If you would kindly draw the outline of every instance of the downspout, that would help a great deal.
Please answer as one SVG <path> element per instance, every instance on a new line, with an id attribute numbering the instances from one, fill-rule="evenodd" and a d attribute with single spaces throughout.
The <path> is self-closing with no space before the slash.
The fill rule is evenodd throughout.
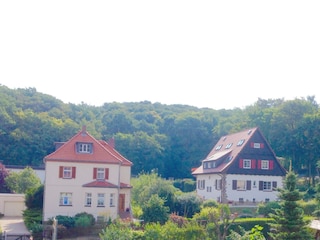
<path id="1" fill-rule="evenodd" d="M 120 212 L 119 210 L 120 204 L 119 206 L 120 196 L 120 179 L 121 167 L 122 163 L 120 160 L 118 170 L 118 187 L 117 202 L 117 216 L 120 216 Z"/>

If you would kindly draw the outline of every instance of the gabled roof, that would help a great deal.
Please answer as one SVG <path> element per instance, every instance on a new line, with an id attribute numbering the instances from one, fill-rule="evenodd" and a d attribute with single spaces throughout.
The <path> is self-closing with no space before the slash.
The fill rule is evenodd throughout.
<path id="1" fill-rule="evenodd" d="M 84 126 L 81 131 L 80 131 L 68 141 L 60 146 L 56 151 L 48 155 L 44 158 L 44 162 L 50 161 L 73 162 L 92 162 L 97 163 L 120 164 L 126 166 L 131 166 L 132 162 L 127 159 L 118 152 L 106 142 L 101 140 L 97 140 L 87 132 Z M 92 153 L 78 153 L 76 150 L 76 143 L 88 143 L 92 144 Z"/>
<path id="2" fill-rule="evenodd" d="M 250 139 L 257 134 L 259 134 L 267 145 L 267 146 L 276 160 L 276 156 L 266 140 L 263 136 L 258 127 L 254 127 L 256 128 L 246 129 L 246 130 L 221 137 L 220 139 L 212 149 L 205 159 L 202 160 L 202 163 L 209 162 L 213 160 L 217 163 L 217 166 L 213 168 L 203 168 L 203 164 L 192 172 L 193 175 L 203 174 L 210 173 L 220 173 L 225 172 L 228 168 L 230 166 L 235 162 L 239 155 L 247 145 L 251 143 Z"/>

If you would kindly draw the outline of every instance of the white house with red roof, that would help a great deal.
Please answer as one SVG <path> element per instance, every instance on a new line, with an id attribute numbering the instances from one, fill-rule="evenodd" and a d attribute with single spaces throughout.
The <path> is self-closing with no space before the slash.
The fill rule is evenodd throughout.
<path id="1" fill-rule="evenodd" d="M 85 127 L 67 142 L 56 144 L 57 150 L 44 158 L 45 170 L 43 219 L 47 220 L 58 215 L 68 216 L 72 216 L 82 212 L 86 212 L 95 216 L 96 218 L 101 217 L 114 219 L 127 213 L 130 209 L 131 189 L 130 181 L 131 177 L 131 169 L 132 163 L 115 150 L 113 143 L 97 140 L 87 132 Z"/>
<path id="2" fill-rule="evenodd" d="M 275 188 L 282 188 L 284 178 L 286 174 L 286 170 L 282 167 L 271 147 L 258 128 L 252 128 L 236 133 L 221 137 L 221 138 L 202 162 L 201 166 L 195 169 L 192 173 L 197 180 L 197 193 L 205 199 L 212 199 L 224 203 L 231 203 L 238 204 L 264 202 L 277 200 L 278 193 Z"/>

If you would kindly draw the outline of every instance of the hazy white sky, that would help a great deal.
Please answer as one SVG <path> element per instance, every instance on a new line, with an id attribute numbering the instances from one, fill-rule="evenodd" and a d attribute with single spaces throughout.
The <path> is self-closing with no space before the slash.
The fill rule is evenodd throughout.
<path id="1" fill-rule="evenodd" d="M 51 1 L 27 1 L 0 1 L 0 83 L 10 88 L 20 88 L 35 87 L 37 91 L 51 95 L 67 103 L 85 103 L 99 106 L 106 102 L 137 102 L 146 100 L 166 104 L 184 104 L 199 107 L 207 107 L 215 109 L 251 106 L 259 98 L 279 98 L 290 99 L 314 95 L 320 103 L 319 81 L 320 74 L 320 1 L 258 1 L 242 1 L 162 0 L 80 1 L 59 0 Z"/>

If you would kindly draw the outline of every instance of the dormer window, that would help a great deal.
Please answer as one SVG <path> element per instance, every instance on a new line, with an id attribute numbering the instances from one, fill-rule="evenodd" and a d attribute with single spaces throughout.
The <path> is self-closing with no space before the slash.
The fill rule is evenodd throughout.
<path id="1" fill-rule="evenodd" d="M 237 144 L 237 146 L 240 146 L 244 143 L 245 139 L 243 139 L 239 140 L 239 142 Z"/>
<path id="2" fill-rule="evenodd" d="M 77 152 L 80 153 L 92 153 L 92 143 L 77 143 Z"/>
<path id="3" fill-rule="evenodd" d="M 232 143 L 228 143 L 230 144 L 227 144 L 225 148 L 228 149 L 232 146 Z"/>
<path id="4" fill-rule="evenodd" d="M 218 145 L 215 149 L 216 150 L 220 150 L 222 147 L 222 145 Z"/>

